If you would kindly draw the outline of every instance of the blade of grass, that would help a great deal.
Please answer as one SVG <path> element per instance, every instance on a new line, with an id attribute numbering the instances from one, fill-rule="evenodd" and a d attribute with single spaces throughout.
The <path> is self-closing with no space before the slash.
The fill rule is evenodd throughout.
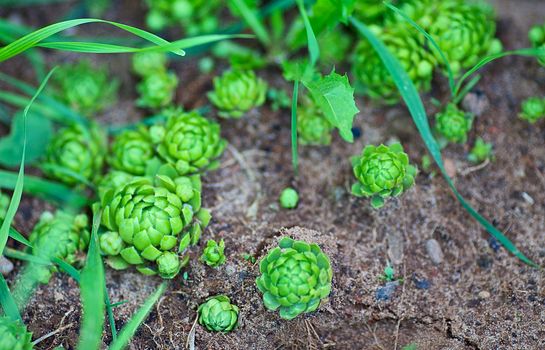
<path id="1" fill-rule="evenodd" d="M 253 31 L 264 46 L 268 46 L 272 43 L 268 32 L 261 21 L 256 12 L 249 8 L 247 4 L 242 0 L 229 0 L 234 7 L 237 8 L 241 15 L 244 20 Z"/>
<path id="2" fill-rule="evenodd" d="M 170 44 L 170 42 L 152 33 L 130 26 L 116 22 L 90 18 L 78 19 L 65 21 L 57 23 L 44 27 L 24 36 L 21 38 L 0 49 L 0 63 L 38 45 L 44 40 L 55 34 L 67 29 L 75 27 L 83 24 L 94 23 L 101 23 L 110 25 L 121 29 L 150 42 L 158 46 L 162 46 Z M 177 55 L 184 56 L 185 52 L 179 49 L 174 49 L 168 50 Z M 89 43 L 87 44 L 91 45 L 94 43 Z"/>
<path id="3" fill-rule="evenodd" d="M 318 43 L 314 32 L 309 19 L 304 5 L 303 0 L 296 0 L 297 5 L 302 18 L 304 23 L 307 36 L 307 42 L 310 59 L 311 64 L 314 66 L 317 62 L 320 55 L 320 51 Z"/>
<path id="4" fill-rule="evenodd" d="M 6 316 L 8 316 L 11 320 L 16 321 L 21 321 L 22 323 L 22 318 L 19 311 L 16 303 L 12 296 L 6 281 L 1 273 L 0 275 L 0 304 Z"/>
<path id="5" fill-rule="evenodd" d="M 74 267 L 63 260 L 56 257 L 54 257 L 51 261 L 56 265 L 63 271 L 73 278 L 76 282 L 80 283 L 80 272 L 75 268 Z"/>
<path id="6" fill-rule="evenodd" d="M 455 97 L 452 101 L 456 105 L 460 103 L 463 99 L 476 85 L 481 79 L 481 75 L 477 75 L 471 79 Z"/>
<path id="7" fill-rule="evenodd" d="M 117 330 L 114 316 L 113 311 L 113 307 L 114 309 L 115 305 L 112 305 L 106 285 L 106 276 L 104 276 L 104 280 L 105 298 L 105 305 L 108 317 L 108 321 L 109 323 L 112 336 L 112 341 L 115 341 L 117 338 Z"/>
<path id="8" fill-rule="evenodd" d="M 84 195 L 77 191 L 69 188 L 61 184 L 33 176 L 26 175 L 24 178 L 24 192 L 58 204 L 64 204 L 77 209 L 87 205 L 89 201 Z M 0 188 L 11 190 L 14 190 L 18 180 L 18 175 L 16 173 L 0 170 Z"/>
<path id="9" fill-rule="evenodd" d="M 104 317 L 105 305 L 104 298 L 105 294 L 104 281 L 104 268 L 98 245 L 98 228 L 100 224 L 101 210 L 96 210 L 93 217 L 93 221 L 92 230 L 87 258 L 85 265 L 81 273 L 80 287 L 81 299 L 83 310 L 83 319 L 80 331 L 80 337 L 78 345 L 78 350 L 95 350 L 100 348 L 102 334 L 104 322 Z"/>
<path id="10" fill-rule="evenodd" d="M 31 6 L 40 5 L 53 4 L 65 2 L 67 2 L 70 0 L 0 0 L 0 6 L 7 7 L 5 8 L 12 7 L 20 7 Z"/>
<path id="11" fill-rule="evenodd" d="M 167 282 L 165 280 L 158 288 L 144 303 L 140 309 L 136 312 L 121 331 L 116 341 L 112 342 L 108 350 L 120 350 L 124 349 L 132 338 L 142 322 L 144 322 L 151 310 L 154 305 L 165 291 L 167 286 Z"/>
<path id="12" fill-rule="evenodd" d="M 414 21 L 402 11 L 395 6 L 383 0 L 383 4 L 400 16 L 411 25 L 427 38 L 430 43 L 440 56 L 447 70 L 447 73 L 451 95 L 454 97 L 455 96 L 454 92 L 455 88 L 455 81 L 450 64 L 445 54 L 441 49 L 437 43 L 430 34 L 426 32 L 423 28 Z"/>
<path id="13" fill-rule="evenodd" d="M 32 247 L 31 243 L 20 233 L 12 227 L 10 227 L 9 233 L 9 237 L 28 247 Z"/>
<path id="14" fill-rule="evenodd" d="M 4 256 L 14 259 L 33 263 L 35 264 L 47 266 L 53 264 L 49 261 L 39 256 L 38 256 L 14 249 L 6 247 L 4 250 Z"/>
<path id="15" fill-rule="evenodd" d="M 501 232 L 490 223 L 474 209 L 470 205 L 457 190 L 452 180 L 446 172 L 439 147 L 431 131 L 426 113 L 421 99 L 414 85 L 407 74 L 402 67 L 398 60 L 390 53 L 386 47 L 364 24 L 353 18 L 350 18 L 350 22 L 370 43 L 378 54 L 391 75 L 407 106 L 425 144 L 436 163 L 449 186 L 462 206 L 475 219 L 510 252 L 522 261 L 527 264 L 534 267 L 539 267 L 517 249 L 515 245 Z"/>
<path id="16" fill-rule="evenodd" d="M 291 118 L 291 133 L 292 163 L 294 170 L 295 176 L 299 175 L 298 174 L 298 159 L 297 126 L 297 109 L 298 99 L 299 81 L 295 80 L 294 84 L 292 101 Z"/>
<path id="17" fill-rule="evenodd" d="M 45 87 L 49 79 L 54 72 L 56 68 L 53 68 L 42 82 L 40 86 L 24 110 L 24 120 L 25 118 L 24 129 L 23 148 L 20 166 L 10 203 L 3 222 L 0 228 L 0 251 L 2 253 L 7 242 L 12 221 L 18 208 L 22 195 L 24 183 L 24 173 L 25 155 L 27 139 L 26 138 L 26 119 L 29 110 L 35 100 Z"/>

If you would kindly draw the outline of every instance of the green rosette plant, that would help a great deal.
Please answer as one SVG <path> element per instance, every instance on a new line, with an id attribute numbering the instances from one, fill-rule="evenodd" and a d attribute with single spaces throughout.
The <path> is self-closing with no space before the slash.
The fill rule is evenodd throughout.
<path id="1" fill-rule="evenodd" d="M 483 162 L 487 160 L 494 160 L 493 149 L 493 145 L 484 141 L 480 136 L 476 141 L 468 156 L 468 160 L 473 163 L 479 163 Z"/>
<path id="2" fill-rule="evenodd" d="M 119 81 L 113 78 L 106 67 L 95 67 L 86 59 L 74 64 L 67 64 L 60 67 L 53 76 L 56 97 L 67 104 L 76 111 L 88 116 L 95 114 L 114 104 L 117 99 L 117 94 L 119 87 Z"/>
<path id="3" fill-rule="evenodd" d="M 206 245 L 201 256 L 200 260 L 207 265 L 213 267 L 217 267 L 225 263 L 226 258 L 224 253 L 225 245 L 223 238 L 219 243 L 213 240 L 208 240 Z"/>
<path id="4" fill-rule="evenodd" d="M 496 28 L 495 15 L 492 7 L 484 4 L 470 4 L 463 2 L 458 2 L 446 1 L 453 4 L 449 8 L 445 8 L 438 14 L 437 18 L 429 27 L 429 32 L 444 53 L 450 65 L 454 75 L 458 75 L 464 70 L 472 67 L 479 62 L 480 59 L 487 55 L 496 54 L 502 51 L 502 44 L 495 36 Z M 437 59 L 440 60 L 440 54 L 436 52 Z"/>
<path id="5" fill-rule="evenodd" d="M 214 91 L 208 93 L 208 97 L 213 104 L 220 110 L 219 115 L 224 118 L 232 118 L 239 119 L 252 109 L 260 106 L 265 102 L 267 90 L 267 83 L 262 79 L 257 77 L 255 73 L 251 70 L 231 70 L 225 72 L 222 76 L 214 78 Z"/>
<path id="6" fill-rule="evenodd" d="M 471 113 L 467 113 L 461 110 L 454 104 L 450 102 L 447 106 L 444 111 L 440 112 L 435 115 L 435 128 L 436 132 L 450 142 L 461 143 L 465 143 L 467 140 L 468 134 L 472 127 L 474 117 Z"/>
<path id="7" fill-rule="evenodd" d="M 382 40 L 390 52 L 394 54 L 410 77 L 418 91 L 425 92 L 430 91 L 434 68 L 437 62 L 434 56 L 427 47 L 425 37 L 404 24 L 398 24 L 387 28 L 380 28 L 376 26 L 370 26 L 371 30 Z M 389 104 L 394 104 L 399 101 L 400 96 L 394 81 L 378 55 L 367 40 L 361 40 L 357 46 L 352 61 L 352 70 L 355 78 L 362 84 L 365 94 L 371 98 Z"/>
<path id="8" fill-rule="evenodd" d="M 521 112 L 519 115 L 520 118 L 527 121 L 532 124 L 536 123 L 538 120 L 545 118 L 545 98 L 532 97 L 527 99 L 522 103 Z"/>
<path id="9" fill-rule="evenodd" d="M 43 213 L 29 236 L 29 240 L 32 245 L 32 254 L 49 261 L 53 258 L 58 258 L 72 265 L 76 263 L 78 253 L 84 251 L 89 242 L 90 234 L 88 228 L 89 224 L 87 216 L 83 214 L 75 215 L 58 209 L 54 214 L 47 211 Z M 51 275 L 55 270 L 48 267 L 38 266 L 34 268 L 39 281 L 45 284 L 49 282 Z"/>
<path id="10" fill-rule="evenodd" d="M 116 136 L 113 141 L 111 147 L 111 153 L 108 160 L 113 169 L 120 170 L 135 175 L 144 175 L 147 164 L 155 155 L 155 150 L 148 129 L 142 127 L 137 130 L 127 130 Z"/>
<path id="11" fill-rule="evenodd" d="M 366 146 L 363 150 L 361 156 L 357 156 L 352 159 L 353 171 L 358 182 L 352 185 L 352 193 L 357 196 L 370 197 L 372 208 L 379 208 L 383 206 L 387 197 L 395 197 L 400 195 L 414 185 L 417 169 L 415 166 L 409 164 L 409 159 L 403 148 L 398 142 L 389 146 L 382 145 L 378 146 L 370 145 Z"/>
<path id="12" fill-rule="evenodd" d="M 226 333 L 231 331 L 238 325 L 238 319 L 239 309 L 236 305 L 232 304 L 227 296 L 223 295 L 218 295 L 207 299 L 204 303 L 199 306 L 198 311 L 198 319 L 199 323 L 210 331 L 220 332 L 224 332 Z"/>
<path id="13" fill-rule="evenodd" d="M 154 74 L 158 72 L 160 73 L 166 70 L 167 60 L 167 55 L 163 52 L 155 52 L 143 52 L 137 53 L 132 56 L 132 67 L 134 72 L 141 77 L 145 77 Z"/>
<path id="14" fill-rule="evenodd" d="M 272 249 L 260 262 L 260 275 L 256 280 L 257 287 L 263 294 L 263 301 L 266 308 L 273 311 L 278 310 L 281 317 L 285 319 L 290 320 L 301 314 L 315 311 L 320 306 L 320 301 L 330 294 L 333 274 L 329 258 L 320 248 L 317 244 L 294 240 L 288 237 L 283 237 L 276 248 Z"/>
<path id="15" fill-rule="evenodd" d="M 320 110 L 313 101 L 303 104 L 298 110 L 297 130 L 299 137 L 299 142 L 303 145 L 327 145 L 331 144 L 331 135 L 334 128 L 332 124 L 328 121 Z"/>
<path id="16" fill-rule="evenodd" d="M 218 27 L 218 16 L 221 9 L 222 2 L 219 0 L 146 0 L 149 10 L 146 19 L 147 26 L 154 30 L 159 31 L 171 26 L 179 26 L 185 30 L 189 36 L 214 32 Z"/>
<path id="17" fill-rule="evenodd" d="M 99 198 L 101 201 L 105 194 L 111 191 L 115 192 L 116 191 L 123 188 L 127 184 L 136 178 L 134 175 L 127 173 L 123 171 L 114 170 L 110 170 L 107 174 L 102 177 L 98 183 L 97 190 Z"/>
<path id="18" fill-rule="evenodd" d="M 537 25 L 532 27 L 528 33 L 529 39 L 533 47 L 537 49 L 541 49 L 544 50 L 544 56 L 538 58 L 539 63 L 544 66 L 545 66 L 545 23 L 542 25 Z"/>
<path id="19" fill-rule="evenodd" d="M 183 175 L 212 169 L 218 165 L 217 159 L 222 155 L 227 143 L 220 135 L 220 125 L 203 117 L 196 112 L 177 112 L 170 116 L 164 126 L 158 126 L 152 127 L 155 141 L 158 142 L 157 149 L 158 154 L 166 161 L 174 166 L 180 175 Z"/>
<path id="20" fill-rule="evenodd" d="M 280 205 L 282 208 L 289 209 L 293 209 L 297 207 L 299 200 L 299 196 L 298 192 L 294 189 L 290 187 L 283 189 L 279 198 Z"/>
<path id="21" fill-rule="evenodd" d="M 208 210 L 201 208 L 201 185 L 200 176 L 182 177 L 173 178 L 166 175 L 155 175 L 155 182 L 146 177 L 137 178 L 120 188 L 106 190 L 101 200 L 102 210 L 102 225 L 109 230 L 98 238 L 102 252 L 108 256 L 107 262 L 115 269 L 123 269 L 133 265 L 142 273 L 148 275 L 158 274 L 162 277 L 168 279 L 175 277 L 183 266 L 188 262 L 189 256 L 184 254 L 189 246 L 197 243 L 203 228 L 207 226 L 211 216 Z"/>
<path id="22" fill-rule="evenodd" d="M 175 94 L 175 92 L 179 82 L 177 77 L 172 71 L 157 71 L 152 74 L 145 76 L 141 82 L 137 86 L 137 90 L 140 95 L 139 99 L 137 101 L 137 106 L 153 109 L 159 109 L 170 105 L 173 101 Z"/>
<path id="23" fill-rule="evenodd" d="M 80 125 L 75 124 L 71 126 L 60 129 L 52 139 L 46 150 L 45 161 L 41 168 L 47 176 L 61 181 L 67 184 L 73 185 L 81 182 L 97 180 L 100 175 L 103 166 L 106 149 L 106 135 L 97 124 L 92 124 L 88 129 Z"/>
<path id="24" fill-rule="evenodd" d="M 19 321 L 15 321 L 6 316 L 0 316 L 0 350 L 31 350 L 34 348 L 32 342 L 32 333 L 28 332 L 26 327 L 23 323 Z"/>

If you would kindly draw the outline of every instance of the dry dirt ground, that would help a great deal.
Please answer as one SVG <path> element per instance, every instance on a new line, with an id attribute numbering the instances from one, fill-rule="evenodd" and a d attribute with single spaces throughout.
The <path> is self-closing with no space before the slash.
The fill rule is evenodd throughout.
<path id="1" fill-rule="evenodd" d="M 529 267 L 489 242 L 489 235 L 460 207 L 442 177 L 421 173 L 414 188 L 399 199 L 389 201 L 381 211 L 372 210 L 367 200 L 352 197 L 348 191 L 353 180 L 348 157 L 358 153 L 365 144 L 400 139 L 414 162 L 419 162 L 426 151 L 404 107 L 372 108 L 359 99 L 360 113 L 356 122 L 362 133 L 353 145 L 345 143 L 337 136 L 330 148 L 301 148 L 300 177 L 294 178 L 290 163 L 289 111 L 273 112 L 266 108 L 241 121 L 222 121 L 223 135 L 231 143 L 222 160 L 222 168 L 204 177 L 204 204 L 213 209 L 214 220 L 193 255 L 188 281 L 176 278 L 131 342 L 130 349 L 183 349 L 196 315 L 196 306 L 210 295 L 227 294 L 240 308 L 240 327 L 230 334 L 210 334 L 197 325 L 195 341 L 196 349 L 398 349 L 412 342 L 422 349 L 545 349 L 545 293 L 543 272 Z M 506 58 L 486 69 L 481 83 L 466 103 L 482 109 L 471 134 L 470 145 L 478 134 L 495 145 L 496 161 L 482 169 L 464 174 L 470 165 L 466 160 L 468 146 L 450 146 L 444 153 L 461 193 L 536 262 L 545 266 L 545 124 L 530 125 L 516 118 L 520 103 L 526 97 L 545 94 L 545 69 L 529 58 Z M 333 290 L 328 300 L 314 313 L 288 322 L 265 310 L 254 282 L 259 268 L 241 257 L 246 251 L 259 260 L 282 233 L 320 242 L 330 254 L 334 270 Z M 59 344 L 74 349 L 81 317 L 77 284 L 67 276 L 58 274 L 49 285 L 40 287 L 23 317 L 37 338 L 59 328 L 59 332 L 40 343 L 38 349 L 51 349 Z M 499 14 L 498 34 L 507 49 L 528 47 L 526 34 L 531 24 L 545 21 L 544 1 L 495 1 Z M 129 301 L 114 310 L 119 328 L 161 281 L 144 277 L 135 272 L 107 272 L 107 286 L 113 302 Z M 177 100 L 189 108 L 207 104 L 205 94 L 211 87 L 211 77 L 198 73 L 194 60 L 175 64 L 182 80 Z M 120 105 L 101 119 L 105 122 L 135 120 L 144 115 L 132 106 L 134 79 L 128 74 L 128 56 L 98 57 L 115 68 L 124 83 Z M 216 270 L 196 262 L 206 238 L 225 239 L 228 262 Z M 388 259 L 393 263 L 398 276 L 404 280 L 388 301 L 376 301 L 376 290 L 385 284 L 378 279 Z M 16 224 L 26 234 L 44 206 L 40 201 L 25 198 Z M 287 184 L 298 188 L 302 199 L 296 211 L 279 210 L 276 197 Z M 7 13 L 33 25 L 45 24 L 39 13 L 51 8 L 38 8 Z M 435 265 L 427 254 L 426 241 L 436 239 L 445 257 Z M 107 17 L 140 26 L 141 20 L 120 10 Z M 10 73 L 25 77 L 24 59 L 7 62 Z M 437 77 L 433 96 L 445 101 L 445 80 Z M 273 85 L 281 86 L 277 71 L 264 73 Z M 72 58 L 67 54 L 54 54 L 50 61 Z M 131 9 L 141 16 L 141 9 Z"/>

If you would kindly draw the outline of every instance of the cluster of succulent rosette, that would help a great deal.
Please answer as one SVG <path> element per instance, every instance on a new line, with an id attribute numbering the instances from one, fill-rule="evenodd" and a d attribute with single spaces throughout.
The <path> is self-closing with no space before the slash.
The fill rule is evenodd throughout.
<path id="1" fill-rule="evenodd" d="M 132 64 L 134 73 L 142 79 L 136 88 L 140 96 L 136 103 L 140 107 L 148 108 L 154 110 L 158 110 L 171 105 L 174 99 L 176 89 L 178 86 L 179 81 L 175 73 L 167 69 L 167 58 L 165 53 L 159 52 L 142 52 L 134 55 Z"/>
<path id="2" fill-rule="evenodd" d="M 468 136 L 468 134 L 472 127 L 474 116 L 470 113 L 465 112 L 461 110 L 454 104 L 450 102 L 443 111 L 436 114 L 435 119 L 435 129 L 438 134 L 449 142 L 460 143 L 466 143 Z"/>
<path id="3" fill-rule="evenodd" d="M 519 115 L 520 118 L 527 121 L 532 124 L 537 122 L 542 119 L 545 119 L 545 98 L 531 97 L 523 101 L 520 114 Z"/>

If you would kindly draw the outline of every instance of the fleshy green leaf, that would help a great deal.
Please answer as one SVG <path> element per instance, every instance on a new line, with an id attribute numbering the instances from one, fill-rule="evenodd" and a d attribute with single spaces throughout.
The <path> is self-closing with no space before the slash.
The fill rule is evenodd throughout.
<path id="1" fill-rule="evenodd" d="M 355 104 L 354 93 L 354 88 L 352 88 L 346 75 L 342 76 L 334 72 L 315 81 L 307 82 L 303 81 L 303 83 L 311 93 L 315 101 L 330 123 L 334 126 L 339 129 L 340 134 L 343 139 L 348 142 L 353 142 L 352 126 L 354 117 L 359 111 Z"/>

